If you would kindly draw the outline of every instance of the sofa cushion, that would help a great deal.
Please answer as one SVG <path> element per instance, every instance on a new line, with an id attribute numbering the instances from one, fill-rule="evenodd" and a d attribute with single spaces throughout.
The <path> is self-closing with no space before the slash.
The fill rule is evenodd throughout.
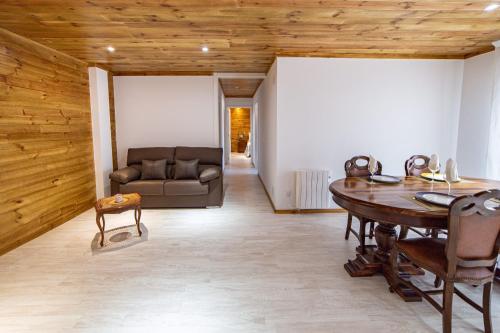
<path id="1" fill-rule="evenodd" d="M 208 184 L 202 184 L 197 180 L 172 180 L 164 182 L 164 195 L 204 195 L 208 194 Z"/>
<path id="2" fill-rule="evenodd" d="M 149 148 L 132 148 L 128 149 L 127 160 L 127 165 L 129 166 L 133 164 L 141 164 L 143 160 L 157 160 L 166 159 L 168 163 L 173 163 L 174 161 L 175 148 L 167 147 L 153 147 Z"/>
<path id="3" fill-rule="evenodd" d="M 181 146 L 175 148 L 175 159 L 184 160 L 188 160 L 199 159 L 199 164 L 219 165 L 219 167 L 222 163 L 222 148 L 217 148 L 195 147 L 179 147 Z"/>
<path id="4" fill-rule="evenodd" d="M 165 159 L 161 159 L 163 160 L 150 161 L 152 160 L 143 160 L 142 163 L 142 174 L 141 179 L 145 180 L 148 179 L 166 179 L 166 166 L 167 160 Z"/>
<path id="5" fill-rule="evenodd" d="M 177 180 L 186 179 L 197 180 L 199 175 L 198 172 L 198 166 L 199 160 L 197 159 L 187 161 L 183 160 L 176 160 L 175 167 L 175 172 L 174 179 Z"/>
<path id="6" fill-rule="evenodd" d="M 109 175 L 109 178 L 114 181 L 120 183 L 125 184 L 131 181 L 139 179 L 141 174 L 140 171 L 132 167 L 126 167 L 115 171 Z"/>
<path id="7" fill-rule="evenodd" d="M 123 193 L 138 193 L 142 195 L 163 195 L 163 190 L 164 180 L 136 180 L 120 186 L 120 191 Z"/>
<path id="8" fill-rule="evenodd" d="M 199 178 L 201 183 L 208 182 L 217 178 L 220 176 L 220 172 L 219 167 L 213 167 L 205 169 L 201 172 Z"/>

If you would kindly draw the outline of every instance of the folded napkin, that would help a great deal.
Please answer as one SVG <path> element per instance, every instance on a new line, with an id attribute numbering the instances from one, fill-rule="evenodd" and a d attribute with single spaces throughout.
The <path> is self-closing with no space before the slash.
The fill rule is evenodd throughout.
<path id="1" fill-rule="evenodd" d="M 460 180 L 458 174 L 457 163 L 452 158 L 448 159 L 446 163 L 445 176 L 445 180 L 450 183 L 459 181 Z"/>
<path id="2" fill-rule="evenodd" d="M 440 167 L 439 160 L 439 156 L 436 154 L 432 154 L 430 158 L 430 160 L 428 166 L 429 170 L 435 170 L 436 172 L 438 171 Z"/>
<path id="3" fill-rule="evenodd" d="M 371 155 L 369 155 L 369 158 L 368 169 L 371 174 L 375 174 L 377 172 L 378 168 L 378 164 L 376 159 Z"/>

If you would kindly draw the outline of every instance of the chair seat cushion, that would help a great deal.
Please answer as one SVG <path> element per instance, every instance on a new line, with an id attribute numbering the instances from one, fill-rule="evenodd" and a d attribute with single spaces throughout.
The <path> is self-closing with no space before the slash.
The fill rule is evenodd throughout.
<path id="1" fill-rule="evenodd" d="M 414 239 L 407 239 L 396 242 L 396 246 L 401 253 L 403 253 L 412 261 L 423 268 L 432 272 L 444 278 L 446 274 L 447 266 L 447 261 L 445 249 L 446 245 L 446 239 L 426 238 L 416 238 Z M 455 280 L 459 280 L 465 282 L 473 282 L 491 278 L 494 273 L 484 267 L 468 268 L 457 266 L 455 277 Z"/>
<path id="2" fill-rule="evenodd" d="M 123 193 L 138 193 L 142 195 L 163 195 L 163 186 L 164 180 L 136 180 L 120 186 L 120 191 Z"/>
<path id="3" fill-rule="evenodd" d="M 208 184 L 202 184 L 197 180 L 171 180 L 165 182 L 163 192 L 164 190 L 164 195 L 204 195 L 208 194 Z"/>

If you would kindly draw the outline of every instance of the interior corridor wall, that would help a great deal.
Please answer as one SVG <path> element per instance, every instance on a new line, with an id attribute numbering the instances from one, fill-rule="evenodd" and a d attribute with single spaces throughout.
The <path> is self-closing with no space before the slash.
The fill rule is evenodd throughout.
<path id="1" fill-rule="evenodd" d="M 267 75 L 254 96 L 254 103 L 258 103 L 259 114 L 258 121 L 258 133 L 259 137 L 257 141 L 259 158 L 256 166 L 260 177 L 273 203 L 275 202 L 277 193 L 276 189 L 277 163 L 277 134 L 278 129 L 277 125 L 277 63 L 274 62 Z"/>

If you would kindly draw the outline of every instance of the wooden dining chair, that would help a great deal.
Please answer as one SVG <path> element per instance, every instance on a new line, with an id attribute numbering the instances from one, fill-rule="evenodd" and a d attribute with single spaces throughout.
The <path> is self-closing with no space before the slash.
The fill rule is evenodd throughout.
<path id="1" fill-rule="evenodd" d="M 413 176 L 417 177 L 425 172 L 429 172 L 428 166 L 430 160 L 429 156 L 417 154 L 419 155 L 414 155 L 407 159 L 404 164 L 405 172 L 406 176 Z M 425 229 L 425 231 L 422 231 L 416 228 L 410 228 L 406 226 L 401 226 L 399 235 L 399 239 L 404 239 L 408 236 L 408 231 L 411 230 L 419 235 L 423 237 L 427 237 L 433 235 L 437 238 L 437 231 L 433 234 L 431 229 Z"/>
<path id="2" fill-rule="evenodd" d="M 345 235 L 345 240 L 348 240 L 351 232 L 359 241 L 362 254 L 366 253 L 365 242 L 366 237 L 372 239 L 374 235 L 374 228 L 375 222 L 371 220 L 361 217 L 355 216 L 359 221 L 360 227 L 358 232 L 352 228 L 352 222 L 353 216 L 349 211 L 348 213 L 347 225 Z M 346 177 L 368 177 L 370 174 L 368 167 L 369 157 L 360 155 L 361 156 L 355 156 L 350 159 L 346 161 L 344 166 Z M 377 162 L 378 168 L 375 174 L 380 175 L 382 172 L 382 165 L 378 160 Z M 369 232 L 366 236 L 366 226 L 368 223 L 370 226 Z"/>
<path id="3" fill-rule="evenodd" d="M 406 176 L 419 176 L 423 173 L 426 172 L 430 172 L 428 168 L 429 163 L 430 159 L 428 156 L 424 155 L 414 155 L 405 161 L 405 170 Z"/>
<path id="4" fill-rule="evenodd" d="M 400 283 L 412 289 L 424 298 L 442 314 L 442 325 L 444 333 L 450 333 L 452 329 L 452 310 L 453 294 L 457 295 L 474 308 L 483 314 L 484 328 L 487 333 L 492 332 L 492 328 L 490 308 L 492 283 L 500 244 L 500 207 L 492 199 L 500 200 L 500 190 L 492 190 L 478 193 L 472 196 L 463 196 L 454 200 L 449 208 L 448 219 L 448 238 L 444 239 L 424 237 L 397 241 L 391 252 L 391 262 L 394 275 L 394 283 Z M 444 288 L 439 290 L 432 290 L 424 291 L 418 288 L 408 280 L 404 280 L 399 277 L 397 261 L 400 253 L 422 268 L 435 274 L 444 280 Z M 455 283 L 463 283 L 476 286 L 483 285 L 483 293 L 482 306 L 476 303 L 455 287 Z M 442 294 L 443 298 L 442 306 L 429 295 Z"/>

